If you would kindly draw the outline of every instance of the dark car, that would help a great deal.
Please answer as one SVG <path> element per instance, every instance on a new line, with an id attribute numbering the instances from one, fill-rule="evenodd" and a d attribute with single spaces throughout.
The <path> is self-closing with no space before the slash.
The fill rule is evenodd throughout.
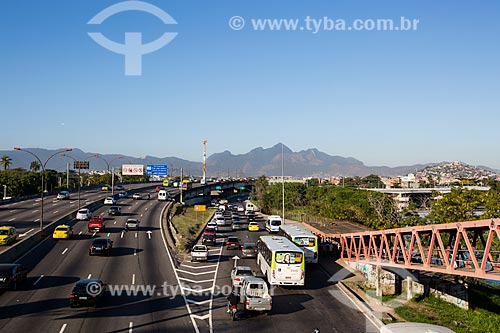
<path id="1" fill-rule="evenodd" d="M 216 244 L 216 238 L 215 234 L 203 234 L 202 239 L 202 244 L 205 245 L 210 245 L 215 246 Z"/>
<path id="2" fill-rule="evenodd" d="M 244 258 L 256 258 L 257 256 L 257 247 L 255 243 L 245 243 L 241 246 L 242 256 Z"/>
<path id="3" fill-rule="evenodd" d="M 89 255 L 102 254 L 107 255 L 111 255 L 112 251 L 112 246 L 113 242 L 108 238 L 95 238 L 92 242 L 89 248 Z"/>
<path id="4" fill-rule="evenodd" d="M 101 299 L 106 290 L 106 286 L 101 280 L 97 279 L 80 279 L 75 285 L 70 295 L 70 307 L 83 306 L 96 306 Z"/>
<path id="5" fill-rule="evenodd" d="M 236 222 L 233 222 L 232 227 L 233 232 L 235 230 L 245 230 L 247 227 L 246 223 L 238 221 L 234 221 Z"/>
<path id="6" fill-rule="evenodd" d="M 121 215 L 121 208 L 118 206 L 111 206 L 108 210 L 108 215 Z"/>
<path id="7" fill-rule="evenodd" d="M 226 249 L 240 249 L 241 245 L 239 241 L 238 237 L 234 236 L 228 236 L 226 242 Z"/>
<path id="8" fill-rule="evenodd" d="M 0 264 L 0 289 L 17 289 L 19 285 L 26 280 L 27 272 L 26 268 L 19 264 Z"/>

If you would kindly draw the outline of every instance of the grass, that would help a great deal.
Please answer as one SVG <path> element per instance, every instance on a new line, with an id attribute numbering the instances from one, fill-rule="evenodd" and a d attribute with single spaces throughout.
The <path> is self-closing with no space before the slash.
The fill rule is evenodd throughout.
<path id="1" fill-rule="evenodd" d="M 205 212 L 195 212 L 193 207 L 186 207 L 179 204 L 176 204 L 173 209 L 174 215 L 172 219 L 172 222 L 178 232 L 177 236 L 178 242 L 176 245 L 177 250 L 181 252 L 186 252 L 191 248 L 198 237 L 203 230 L 206 224 L 211 218 L 214 211 L 208 210 Z"/>
<path id="2" fill-rule="evenodd" d="M 500 297 L 496 288 L 475 285 L 470 287 L 470 310 L 464 310 L 452 304 L 443 301 L 433 296 L 427 297 L 419 296 L 406 304 L 395 309 L 396 313 L 402 318 L 407 321 L 429 323 L 447 327 L 458 333 L 496 333 L 500 331 Z"/>

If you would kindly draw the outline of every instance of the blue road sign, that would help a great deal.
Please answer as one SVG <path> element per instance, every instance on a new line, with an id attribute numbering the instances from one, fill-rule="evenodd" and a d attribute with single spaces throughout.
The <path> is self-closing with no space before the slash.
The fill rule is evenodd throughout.
<path id="1" fill-rule="evenodd" d="M 146 168 L 146 174 L 148 175 L 163 176 L 167 176 L 168 174 L 168 166 L 166 165 L 147 165 Z"/>

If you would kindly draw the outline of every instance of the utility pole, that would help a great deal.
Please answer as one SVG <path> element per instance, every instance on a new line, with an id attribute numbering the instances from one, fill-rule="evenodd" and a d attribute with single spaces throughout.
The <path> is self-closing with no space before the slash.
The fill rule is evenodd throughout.
<path id="1" fill-rule="evenodd" d="M 69 191 L 69 161 L 67 164 L 67 188 Z"/>
<path id="2" fill-rule="evenodd" d="M 287 224 L 284 222 L 286 221 L 285 216 L 285 195 L 284 176 L 284 146 L 282 142 L 282 208 L 283 220 L 283 224 Z"/>
<path id="3" fill-rule="evenodd" d="M 180 182 L 179 186 L 180 190 L 180 203 L 183 204 L 183 169 L 181 166 L 180 173 Z"/>
<path id="4" fill-rule="evenodd" d="M 202 184 L 206 184 L 206 149 L 207 139 L 203 140 L 203 173 Z"/>

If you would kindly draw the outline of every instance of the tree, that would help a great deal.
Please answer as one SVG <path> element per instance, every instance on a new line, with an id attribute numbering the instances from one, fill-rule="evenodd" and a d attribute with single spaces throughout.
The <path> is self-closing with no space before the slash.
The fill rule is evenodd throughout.
<path id="1" fill-rule="evenodd" d="M 3 155 L 1 161 L 2 166 L 4 171 L 8 169 L 12 163 L 12 159 L 7 155 Z"/>
<path id="2" fill-rule="evenodd" d="M 39 162 L 35 160 L 36 161 L 31 162 L 30 167 L 30 171 L 37 172 L 40 170 L 41 166 Z"/>

